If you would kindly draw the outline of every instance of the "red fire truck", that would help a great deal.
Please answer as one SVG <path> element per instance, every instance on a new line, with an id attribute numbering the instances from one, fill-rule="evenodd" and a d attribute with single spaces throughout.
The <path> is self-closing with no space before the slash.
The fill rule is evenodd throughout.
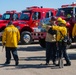
<path id="1" fill-rule="evenodd" d="M 69 35 L 69 36 L 71 39 L 72 41 L 72 31 L 74 24 L 76 21 L 76 3 L 71 3 L 73 4 L 62 5 L 61 8 L 59 8 L 57 12 L 56 17 L 61 17 L 61 18 L 66 20 L 67 22 L 67 27 Z M 45 47 L 45 40 L 46 34 L 45 37 L 40 39 L 41 40 L 39 40 L 42 47 Z M 49 20 L 50 19 L 45 18 L 47 19 L 44 19 L 44 23 L 47 24 Z M 47 33 L 44 31 L 42 31 L 42 33 Z"/>
<path id="2" fill-rule="evenodd" d="M 62 5 L 60 9 L 59 7 L 57 14 L 56 15 L 57 17 L 61 17 L 67 21 L 67 26 L 70 38 L 72 39 L 72 31 L 74 24 L 76 21 L 76 3 L 72 2 L 74 3 L 70 4 Z"/>
<path id="3" fill-rule="evenodd" d="M 31 6 L 33 7 L 28 7 L 24 10 L 22 12 L 19 20 L 17 21 L 15 21 L 13 22 L 16 27 L 20 30 L 21 38 L 21 43 L 28 44 L 32 42 L 34 40 L 39 40 L 39 36 L 41 36 L 42 35 L 39 28 L 39 23 L 41 19 L 50 17 L 54 15 L 56 15 L 57 10 L 53 8 L 46 8 L 35 6 Z M 44 36 L 44 35 L 43 34 L 43 36 Z"/>
<path id="4" fill-rule="evenodd" d="M 5 28 L 9 21 L 12 20 L 10 21 L 18 20 L 20 16 L 20 12 L 17 12 L 14 10 L 10 11 L 7 11 L 3 14 L 1 19 L 0 20 L 0 39 L 2 35 L 2 32 Z"/>
<path id="5" fill-rule="evenodd" d="M 17 12 L 14 10 L 10 11 L 7 11 L 3 14 L 1 19 L 0 20 L 0 32 L 2 32 L 10 20 L 12 21 L 17 20 L 18 20 L 20 16 L 20 12 Z"/>

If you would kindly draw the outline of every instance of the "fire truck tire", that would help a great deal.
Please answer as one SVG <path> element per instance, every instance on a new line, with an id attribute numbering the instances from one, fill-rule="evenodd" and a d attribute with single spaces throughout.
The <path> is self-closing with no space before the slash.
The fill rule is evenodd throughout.
<path id="1" fill-rule="evenodd" d="M 39 39 L 39 43 L 42 48 L 46 48 L 46 46 L 45 39 Z"/>
<path id="2" fill-rule="evenodd" d="M 32 41 L 31 33 L 27 31 L 25 31 L 21 33 L 21 41 L 20 39 L 21 43 L 22 44 L 30 44 Z"/>

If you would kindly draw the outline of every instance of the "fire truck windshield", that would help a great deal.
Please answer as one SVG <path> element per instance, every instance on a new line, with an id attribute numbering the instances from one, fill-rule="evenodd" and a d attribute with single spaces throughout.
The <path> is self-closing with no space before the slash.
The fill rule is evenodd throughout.
<path id="1" fill-rule="evenodd" d="M 2 18 L 0 19 L 5 20 L 9 20 L 10 18 L 10 14 L 3 14 Z"/>
<path id="2" fill-rule="evenodd" d="M 68 13 L 71 17 L 73 14 L 73 8 L 71 7 L 67 8 L 60 8 L 57 13 L 56 16 L 59 16 L 57 17 L 62 16 L 67 17 Z"/>
<path id="3" fill-rule="evenodd" d="M 24 12 L 26 13 L 22 13 L 20 17 L 20 20 L 29 20 L 30 18 L 30 13 L 28 12 Z"/>

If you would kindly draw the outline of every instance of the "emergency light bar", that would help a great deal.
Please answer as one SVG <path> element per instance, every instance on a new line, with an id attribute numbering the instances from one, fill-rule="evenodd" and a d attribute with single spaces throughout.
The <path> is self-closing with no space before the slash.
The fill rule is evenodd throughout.
<path id="1" fill-rule="evenodd" d="M 72 4 L 63 5 L 60 7 L 64 8 L 71 7 L 76 7 L 76 3 L 74 1 Z"/>
<path id="2" fill-rule="evenodd" d="M 27 9 L 39 8 L 38 6 L 33 6 L 31 7 L 27 7 Z"/>
<path id="3" fill-rule="evenodd" d="M 11 11 L 6 11 L 6 13 L 15 13 L 17 11 L 13 10 Z"/>

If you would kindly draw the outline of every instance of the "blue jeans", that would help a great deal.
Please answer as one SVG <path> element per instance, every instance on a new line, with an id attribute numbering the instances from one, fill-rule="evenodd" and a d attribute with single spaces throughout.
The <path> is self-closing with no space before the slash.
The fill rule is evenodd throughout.
<path id="1" fill-rule="evenodd" d="M 13 57 L 16 62 L 18 62 L 19 58 L 18 60 L 17 48 L 15 47 L 16 48 L 12 47 L 6 47 L 6 62 L 10 62 L 11 58 L 11 52 L 13 56 Z"/>
<path id="2" fill-rule="evenodd" d="M 46 42 L 46 63 L 49 63 L 50 59 L 54 62 L 56 61 L 56 53 L 57 51 L 56 42 Z"/>

